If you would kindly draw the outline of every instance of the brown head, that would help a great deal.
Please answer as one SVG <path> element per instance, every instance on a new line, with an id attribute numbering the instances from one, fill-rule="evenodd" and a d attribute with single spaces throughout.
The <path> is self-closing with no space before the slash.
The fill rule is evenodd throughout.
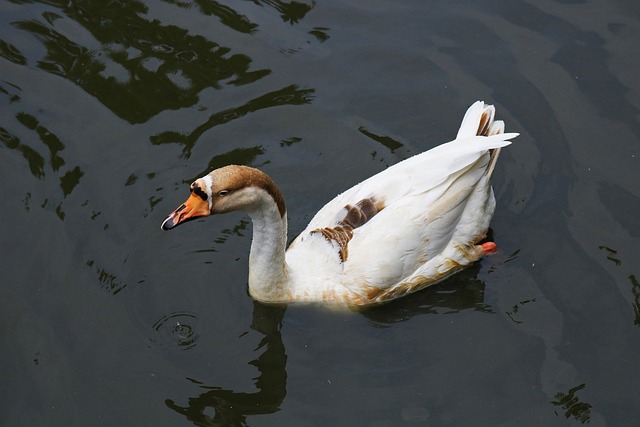
<path id="1" fill-rule="evenodd" d="M 265 202 L 265 194 L 268 194 L 267 203 L 275 203 L 281 217 L 285 215 L 285 204 L 281 193 L 269 176 L 257 169 L 245 166 L 230 165 L 215 170 L 205 176 L 194 181 L 190 187 L 191 196 L 164 220 L 161 227 L 164 230 L 169 230 L 184 222 L 197 218 L 215 214 L 230 212 L 235 210 L 249 212 L 260 208 Z"/>

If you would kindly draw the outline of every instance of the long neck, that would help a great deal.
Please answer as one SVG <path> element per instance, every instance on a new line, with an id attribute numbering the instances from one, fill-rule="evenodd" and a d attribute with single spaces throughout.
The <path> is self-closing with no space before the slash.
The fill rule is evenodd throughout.
<path id="1" fill-rule="evenodd" d="M 276 203 L 268 203 L 249 213 L 253 223 L 253 235 L 249 263 L 249 292 L 254 299 L 267 302 L 275 302 L 288 300 L 285 254 L 287 235 L 287 224 L 286 213 L 281 216 Z"/>

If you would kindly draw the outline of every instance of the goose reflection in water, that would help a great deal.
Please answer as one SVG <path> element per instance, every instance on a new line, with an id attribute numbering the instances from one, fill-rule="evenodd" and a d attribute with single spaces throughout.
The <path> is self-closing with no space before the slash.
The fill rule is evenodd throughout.
<path id="1" fill-rule="evenodd" d="M 182 415 L 191 422 L 200 426 L 248 426 L 247 417 L 254 415 L 266 415 L 279 411 L 286 395 L 287 372 L 286 367 L 287 357 L 281 334 L 281 328 L 287 306 L 267 305 L 253 301 L 253 319 L 250 328 L 264 335 L 257 348 L 264 350 L 257 358 L 248 363 L 258 368 L 259 373 L 255 385 L 258 391 L 254 393 L 239 392 L 193 381 L 206 391 L 188 398 L 184 406 L 170 398 L 165 401 L 167 407 Z M 374 326 L 382 326 L 405 321 L 416 315 L 453 313 L 465 310 L 474 310 L 486 313 L 494 313 L 493 308 L 484 302 L 485 283 L 476 277 L 480 269 L 480 264 L 476 264 L 456 276 L 443 282 L 436 288 L 431 288 L 385 305 L 360 312 L 371 321 Z"/>
<path id="2" fill-rule="evenodd" d="M 286 395 L 286 382 L 287 378 L 286 365 L 287 358 L 280 331 L 286 307 L 280 306 L 269 306 L 254 302 L 252 329 L 264 335 L 257 348 L 265 348 L 260 356 L 249 363 L 257 368 L 260 373 L 255 384 L 258 391 L 254 393 L 243 393 L 202 384 L 201 387 L 208 390 L 198 395 L 187 398 L 187 405 L 183 406 L 168 398 L 165 403 L 169 408 L 184 416 L 195 425 L 204 426 L 247 426 L 246 416 L 274 413 L 278 411 Z"/>

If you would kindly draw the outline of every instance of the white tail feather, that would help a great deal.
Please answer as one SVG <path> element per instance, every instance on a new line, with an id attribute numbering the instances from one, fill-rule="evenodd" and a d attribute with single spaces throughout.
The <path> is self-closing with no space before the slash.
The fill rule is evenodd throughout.
<path id="1" fill-rule="evenodd" d="M 469 107 L 464 116 L 460 127 L 456 136 L 456 139 L 478 135 L 478 130 L 482 116 L 485 112 L 490 115 L 490 119 L 492 120 L 495 113 L 495 108 L 491 105 L 485 107 L 484 101 L 477 101 Z"/>

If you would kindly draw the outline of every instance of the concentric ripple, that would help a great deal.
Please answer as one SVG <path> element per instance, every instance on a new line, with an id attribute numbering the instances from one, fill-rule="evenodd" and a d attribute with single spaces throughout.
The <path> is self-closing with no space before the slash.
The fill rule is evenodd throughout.
<path id="1" fill-rule="evenodd" d="M 182 350 L 190 350 L 196 346 L 199 336 L 196 331 L 199 326 L 197 317 L 195 314 L 187 312 L 173 312 L 165 315 L 156 322 L 153 327 L 154 331 L 154 335 L 150 340 L 159 346 L 175 348 Z"/>

